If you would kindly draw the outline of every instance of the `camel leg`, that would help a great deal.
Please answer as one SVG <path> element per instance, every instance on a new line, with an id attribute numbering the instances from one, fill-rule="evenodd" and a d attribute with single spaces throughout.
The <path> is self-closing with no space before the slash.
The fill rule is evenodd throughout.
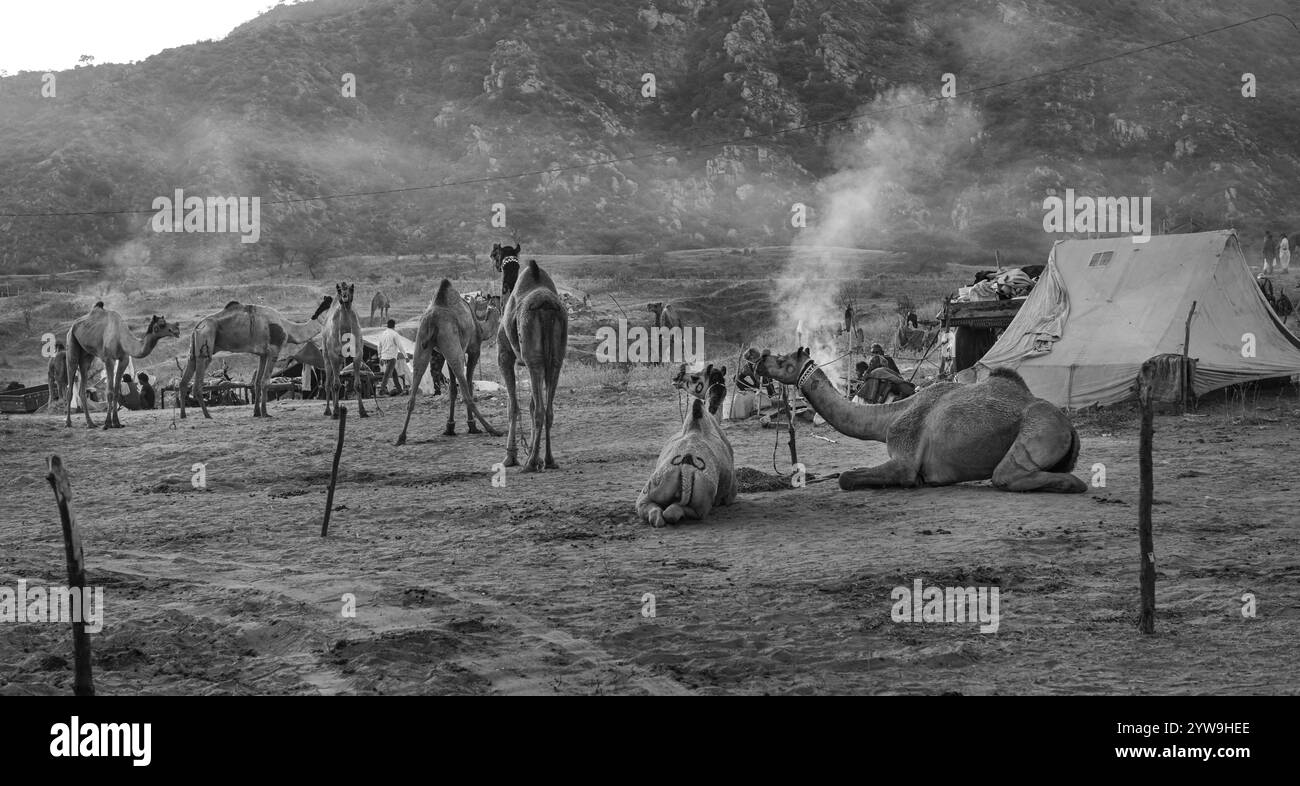
<path id="1" fill-rule="evenodd" d="M 279 353 L 277 347 L 270 347 L 267 355 L 259 356 L 259 365 L 252 382 L 253 392 L 253 417 L 270 417 L 266 410 L 267 388 L 272 364 Z"/>
<path id="2" fill-rule="evenodd" d="M 1046 402 L 1036 402 L 1029 405 L 1022 418 L 1019 435 L 1006 455 L 994 470 L 992 479 L 994 486 L 1000 489 L 1019 492 L 1038 491 L 1061 493 L 1081 493 L 1087 491 L 1087 485 L 1071 473 L 1050 471 L 1042 469 L 1072 464 L 1077 452 L 1077 435 L 1065 415 L 1057 408 Z"/>
<path id="3" fill-rule="evenodd" d="M 326 403 L 323 415 L 326 417 L 336 416 L 338 375 L 332 358 L 327 358 L 325 372 L 325 397 Z"/>
<path id="4" fill-rule="evenodd" d="M 414 408 L 419 387 L 426 370 L 430 364 L 431 358 L 429 353 L 421 353 L 417 346 L 414 360 L 413 377 L 408 393 L 408 408 L 402 431 L 394 444 L 398 446 L 405 444 L 410 419 Z"/>
<path id="5" fill-rule="evenodd" d="M 178 383 L 176 392 L 180 418 L 185 420 L 186 416 L 185 408 L 187 395 L 196 366 L 196 360 L 194 351 L 192 349 L 181 378 Z"/>
<path id="6" fill-rule="evenodd" d="M 545 467 L 549 469 L 558 469 L 558 465 L 553 458 L 551 444 L 551 434 L 554 410 L 554 401 L 559 379 L 560 369 L 558 363 L 547 369 L 547 375 L 545 419 Z"/>
<path id="7" fill-rule="evenodd" d="M 479 359 L 479 350 L 471 346 L 471 350 L 467 353 L 466 372 L 466 380 L 469 388 L 465 393 L 467 401 L 472 401 L 473 397 L 473 374 Z M 466 406 L 467 428 L 468 433 L 473 434 L 481 433 L 470 409 L 468 405 Z"/>
<path id="8" fill-rule="evenodd" d="M 72 399 L 78 390 L 78 372 L 79 356 L 72 348 L 72 343 L 69 339 L 67 352 L 65 356 L 65 366 L 68 379 L 68 392 L 65 404 L 65 426 L 71 429 L 71 413 Z"/>
<path id="9" fill-rule="evenodd" d="M 701 510 L 697 510 L 690 506 L 681 505 L 680 503 L 675 503 L 663 510 L 663 517 L 666 522 L 674 525 L 684 519 L 699 520 L 703 519 L 707 514 L 709 507 L 705 506 Z"/>
<path id="10" fill-rule="evenodd" d="M 515 356 L 508 345 L 508 341 L 499 339 L 498 360 L 498 367 L 507 390 L 508 406 L 508 428 L 506 458 L 502 466 L 510 467 L 518 465 L 516 440 L 517 434 L 518 405 L 517 396 L 517 382 L 515 368 Z"/>
<path id="11" fill-rule="evenodd" d="M 105 358 L 106 387 L 106 402 L 107 406 L 102 430 L 108 430 L 115 427 L 117 401 L 118 397 L 119 374 L 120 362 L 114 358 Z"/>
<path id="12" fill-rule="evenodd" d="M 528 368 L 531 382 L 530 399 L 530 416 L 532 423 L 532 430 L 529 457 L 524 467 L 525 472 L 541 471 L 545 466 L 541 451 L 541 441 L 546 419 L 543 398 L 545 384 L 542 371 L 537 363 L 532 363 Z"/>
<path id="13" fill-rule="evenodd" d="M 841 473 L 838 484 L 842 490 L 854 490 L 867 488 L 910 487 L 918 485 L 918 475 L 915 467 L 908 462 L 895 458 L 874 467 L 859 467 Z"/>
<path id="14" fill-rule="evenodd" d="M 193 384 L 196 398 L 199 403 L 202 412 L 205 419 L 213 419 L 207 407 L 204 393 L 204 389 L 206 378 L 206 373 L 208 365 L 211 360 L 211 355 L 207 356 L 200 354 L 196 356 L 194 365 L 195 373 Z"/>
<path id="15" fill-rule="evenodd" d="M 449 390 L 449 408 L 446 424 L 443 435 L 452 436 L 456 435 L 454 416 L 454 412 L 456 404 L 459 386 L 453 373 L 449 378 L 448 388 Z"/>

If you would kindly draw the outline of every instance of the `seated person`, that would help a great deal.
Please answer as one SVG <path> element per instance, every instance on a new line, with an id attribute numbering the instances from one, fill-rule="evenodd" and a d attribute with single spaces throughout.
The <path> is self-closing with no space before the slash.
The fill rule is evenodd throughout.
<path id="1" fill-rule="evenodd" d="M 137 376 L 140 382 L 139 391 L 140 404 L 143 409 L 150 410 L 155 409 L 156 399 L 156 393 L 145 372 L 139 372 Z"/>
<path id="2" fill-rule="evenodd" d="M 866 365 L 865 370 L 860 370 L 859 380 L 876 368 L 884 367 L 901 376 L 901 373 L 892 357 L 885 354 L 883 347 L 880 344 L 876 343 L 871 346 L 871 355 L 865 363 L 860 363 L 859 366 Z"/>
<path id="3" fill-rule="evenodd" d="M 134 379 L 127 373 L 123 373 L 119 385 L 119 400 L 121 405 L 131 410 L 136 410 L 140 409 L 140 398 L 136 388 Z"/>

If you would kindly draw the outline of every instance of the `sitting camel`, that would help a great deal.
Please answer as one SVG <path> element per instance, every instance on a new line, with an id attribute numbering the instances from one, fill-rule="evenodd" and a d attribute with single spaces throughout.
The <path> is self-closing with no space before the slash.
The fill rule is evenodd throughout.
<path id="1" fill-rule="evenodd" d="M 673 379 L 674 386 L 686 392 L 692 396 L 706 401 L 709 413 L 717 417 L 726 395 L 726 366 L 716 370 L 712 364 L 707 365 L 701 372 L 687 373 L 686 363 L 682 363 L 678 373 Z"/>
<path id="2" fill-rule="evenodd" d="M 362 358 L 364 351 L 363 339 L 358 317 L 353 309 L 354 285 L 344 282 L 336 284 L 336 297 L 323 322 L 323 353 L 326 366 L 326 405 L 323 415 L 338 419 L 339 393 L 342 370 L 349 358 L 356 360 Z M 361 418 L 369 417 L 362 402 L 362 385 L 353 385 L 356 398 L 358 414 Z"/>
<path id="3" fill-rule="evenodd" d="M 806 347 L 788 355 L 773 355 L 750 348 L 744 356 L 759 374 L 797 387 L 817 413 L 841 433 L 855 438 L 886 442 L 890 460 L 876 467 L 849 469 L 838 478 L 841 489 L 953 484 L 990 478 L 997 488 L 1013 491 L 1085 492 L 1085 483 L 1072 474 L 1081 444 L 1067 416 L 1050 402 L 1034 397 L 1019 375 L 1008 369 L 994 369 L 988 378 L 976 384 L 938 383 L 922 389 L 906 400 L 876 405 L 857 404 L 843 397 L 812 359 Z"/>
<path id="4" fill-rule="evenodd" d="M 47 382 L 49 390 L 49 402 L 60 400 L 66 394 L 68 387 L 68 381 L 66 359 L 66 348 L 64 342 L 56 342 L 56 354 L 49 359 L 47 367 Z"/>
<path id="5" fill-rule="evenodd" d="M 245 305 L 235 301 L 229 301 L 222 310 L 199 320 L 192 333 L 189 356 L 178 387 L 179 414 L 182 419 L 186 418 L 187 393 L 192 379 L 195 383 L 195 395 L 205 418 L 211 419 L 203 393 L 207 366 L 218 351 L 252 354 L 258 358 L 258 366 L 252 380 L 253 417 L 270 417 L 266 409 L 266 390 L 272 375 L 273 366 L 285 345 L 306 343 L 323 329 L 317 317 L 332 305 L 333 297 L 325 296 L 309 320 L 302 323 L 291 322 L 275 309 L 258 305 Z"/>
<path id="6" fill-rule="evenodd" d="M 370 316 L 369 321 L 372 326 L 376 324 L 375 319 L 375 315 L 377 311 L 380 313 L 380 324 L 385 324 L 388 319 L 388 313 L 390 306 L 390 302 L 387 296 L 381 291 L 377 291 L 372 299 Z"/>
<path id="7" fill-rule="evenodd" d="M 129 358 L 144 358 L 150 354 L 160 339 L 179 337 L 179 325 L 168 323 L 164 317 L 155 315 L 151 318 L 144 339 L 136 338 L 129 330 L 122 316 L 116 311 L 105 310 L 102 302 L 97 302 L 88 314 L 74 321 L 66 337 L 66 370 L 69 386 L 77 381 L 80 402 L 88 427 L 94 428 L 87 403 L 86 386 L 90 368 L 96 356 L 104 363 L 107 383 L 107 408 L 103 429 L 122 428 L 117 411 L 120 402 L 118 382 L 126 371 Z M 72 394 L 70 390 L 66 403 L 66 426 L 71 427 Z"/>
<path id="8" fill-rule="evenodd" d="M 655 327 L 660 327 L 669 329 L 682 326 L 682 322 L 675 307 L 671 303 L 656 302 L 648 304 L 647 309 L 655 314 Z"/>
<path id="9" fill-rule="evenodd" d="M 420 320 L 415 343 L 413 381 L 410 388 L 407 414 L 402 431 L 394 444 L 405 445 L 409 423 L 416 401 L 419 385 L 427 369 L 439 358 L 445 361 L 451 372 L 449 412 L 444 435 L 455 436 L 454 414 L 457 390 L 464 392 L 469 433 L 480 433 L 475 424 L 476 417 L 490 435 L 499 436 L 500 432 L 482 417 L 474 403 L 473 373 L 478 361 L 485 332 L 489 329 L 496 329 L 499 318 L 493 316 L 493 310 L 489 308 L 486 322 L 481 323 L 475 319 L 473 311 L 447 279 L 443 279 L 438 290 Z"/>
<path id="10" fill-rule="evenodd" d="M 678 523 L 684 519 L 704 519 L 713 507 L 731 504 L 736 499 L 737 491 L 734 467 L 734 453 L 716 418 L 706 410 L 706 401 L 695 397 L 679 432 L 668 441 L 659 456 L 654 470 L 637 499 L 636 508 L 638 517 L 655 527 Z"/>
<path id="11" fill-rule="evenodd" d="M 505 466 L 518 466 L 516 443 L 518 412 L 516 361 L 523 361 L 531 380 L 530 412 L 532 420 L 531 443 L 524 473 L 558 467 L 552 455 L 551 438 L 555 396 L 561 369 L 567 351 L 568 315 L 548 274 L 540 268 L 535 260 L 529 260 L 507 299 L 498 338 L 498 365 L 508 392 L 509 423 Z M 544 429 L 546 445 L 544 463 L 539 449 Z"/>
<path id="12" fill-rule="evenodd" d="M 859 379 L 859 385 L 853 396 L 853 400 L 868 404 L 881 404 L 907 398 L 915 394 L 917 387 L 886 367 L 878 367 L 865 372 Z"/>

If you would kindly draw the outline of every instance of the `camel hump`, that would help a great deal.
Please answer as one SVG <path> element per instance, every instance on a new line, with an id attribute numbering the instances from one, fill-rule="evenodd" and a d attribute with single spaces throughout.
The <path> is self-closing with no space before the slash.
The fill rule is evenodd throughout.
<path id="1" fill-rule="evenodd" d="M 538 273 L 539 267 L 536 259 L 530 259 L 528 263 L 528 269 L 531 273 L 535 275 Z"/>
<path id="2" fill-rule="evenodd" d="M 1004 367 L 996 367 L 990 371 L 989 379 L 999 377 L 1009 379 L 1028 391 L 1029 389 L 1022 377 L 1014 370 Z"/>
<path id="3" fill-rule="evenodd" d="M 92 308 L 93 309 L 103 309 L 104 305 L 103 301 L 99 301 L 98 300 Z"/>
<path id="4" fill-rule="evenodd" d="M 236 300 L 231 300 L 224 306 L 224 310 L 237 309 L 241 307 L 241 303 Z"/>
<path id="5" fill-rule="evenodd" d="M 435 304 L 442 305 L 448 305 L 448 294 L 451 289 L 451 283 L 449 279 L 444 278 L 440 284 L 434 299 Z"/>

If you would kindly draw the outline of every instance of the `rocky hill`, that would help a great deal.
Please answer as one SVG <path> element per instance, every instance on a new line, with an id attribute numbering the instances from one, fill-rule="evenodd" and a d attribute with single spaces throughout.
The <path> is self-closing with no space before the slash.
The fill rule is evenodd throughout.
<path id="1" fill-rule="evenodd" d="M 56 74 L 56 95 L 42 96 L 42 74 L 24 73 L 0 80 L 0 213 L 88 213 L 54 217 L 0 217 L 0 273 L 42 272 L 84 268 L 184 277 L 189 272 L 306 264 L 340 253 L 483 252 L 515 231 L 530 251 L 608 253 L 721 245 L 748 246 L 806 242 L 908 250 L 920 257 L 959 258 L 997 248 L 1039 260 L 1051 239 L 1042 232 L 1042 199 L 1070 187 L 1081 193 L 1150 197 L 1165 226 L 1239 227 L 1253 246 L 1265 226 L 1283 231 L 1300 216 L 1300 32 L 1278 17 L 1063 73 L 1049 71 L 1285 9 L 1283 0 L 1244 0 L 1228 10 L 1206 0 L 1095 0 L 652 0 L 317 0 L 273 9 L 220 40 L 168 50 L 140 63 L 79 68 Z M 156 233 L 151 228 L 153 199 L 179 189 L 198 196 L 261 196 L 260 242 L 243 245 L 235 235 Z M 315 201 L 307 198 L 442 185 L 446 187 Z M 937 102 L 946 72 L 955 76 L 958 97 Z M 1258 97 L 1242 97 L 1244 72 L 1254 74 Z M 1036 74 L 1045 76 L 968 94 L 963 91 Z M 795 202 L 806 207 L 807 228 L 791 226 Z M 492 225 L 495 204 L 505 205 L 506 230 Z"/>

